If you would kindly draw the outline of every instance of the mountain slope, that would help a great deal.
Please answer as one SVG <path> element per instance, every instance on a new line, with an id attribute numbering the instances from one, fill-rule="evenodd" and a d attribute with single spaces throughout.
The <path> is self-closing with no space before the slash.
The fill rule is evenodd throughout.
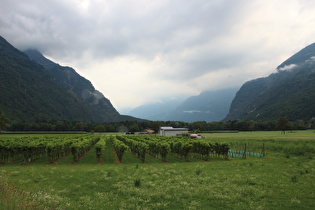
<path id="1" fill-rule="evenodd" d="M 43 67 L 29 60 L 29 58 L 23 53 L 16 49 L 0 36 L 0 85 L 1 89 L 0 96 L 0 108 L 10 120 L 31 121 L 42 119 L 59 119 L 90 120 L 87 109 L 78 99 L 54 82 L 53 78 L 45 71 Z M 81 113 L 80 117 L 75 113 Z"/>
<path id="2" fill-rule="evenodd" d="M 231 105 L 229 113 L 224 120 L 274 120 L 284 116 L 291 120 L 305 119 L 306 120 L 315 117 L 315 44 L 311 44 L 294 55 L 285 61 L 277 67 L 277 72 L 267 77 L 254 80 L 245 83 L 237 93 Z"/>
<path id="3" fill-rule="evenodd" d="M 309 45 L 301 50 L 300 51 L 289 58 L 277 67 L 277 69 L 280 69 L 286 67 L 284 66 L 289 66 L 293 64 L 295 65 L 299 65 L 304 63 L 306 61 L 312 58 L 313 59 L 314 59 L 315 53 L 315 43 L 314 43 L 310 45 Z"/>
<path id="4" fill-rule="evenodd" d="M 0 36 L 0 99 L 0 108 L 11 121 L 21 121 L 32 122 L 38 120 L 60 120 L 83 121 L 103 122 L 114 121 L 120 121 L 128 119 L 135 119 L 128 116 L 121 116 L 114 108 L 113 112 L 96 108 L 100 104 L 110 102 L 105 100 L 94 101 L 89 97 L 80 97 L 73 91 L 58 83 L 54 77 L 42 66 L 30 60 L 29 57 L 15 48 Z M 68 77 L 70 78 L 75 80 L 75 77 Z M 95 106 L 91 105 L 95 102 Z M 87 84 L 91 84 L 85 81 Z"/>
<path id="5" fill-rule="evenodd" d="M 90 81 L 81 76 L 73 69 L 69 67 L 64 67 L 49 60 L 36 50 L 28 50 L 24 52 L 29 56 L 29 58 L 42 66 L 52 75 L 56 82 L 63 86 L 67 89 L 72 92 L 79 98 L 83 101 L 91 106 L 90 113 L 96 121 L 108 121 L 108 119 L 113 120 L 120 117 L 119 113 L 116 110 L 108 99 L 103 96 L 103 94 L 96 90 L 93 86 Z"/>

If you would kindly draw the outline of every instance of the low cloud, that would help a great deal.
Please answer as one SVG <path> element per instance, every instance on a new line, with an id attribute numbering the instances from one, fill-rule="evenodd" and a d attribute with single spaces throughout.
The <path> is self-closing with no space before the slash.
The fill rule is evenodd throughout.
<path id="1" fill-rule="evenodd" d="M 285 65 L 285 66 L 278 69 L 278 71 L 290 71 L 297 67 L 299 65 L 295 64 L 291 64 L 289 65 Z"/>
<path id="2" fill-rule="evenodd" d="M 185 110 L 182 112 L 192 114 L 196 113 L 200 113 L 202 111 L 198 110 Z"/>
<path id="3" fill-rule="evenodd" d="M 311 63 L 315 62 L 315 56 L 311 56 L 310 59 L 306 60 L 306 62 L 311 62 Z"/>

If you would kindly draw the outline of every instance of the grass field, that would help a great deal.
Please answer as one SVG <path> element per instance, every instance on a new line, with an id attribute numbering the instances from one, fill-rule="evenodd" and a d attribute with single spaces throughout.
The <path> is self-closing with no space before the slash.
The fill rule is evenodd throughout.
<path id="1" fill-rule="evenodd" d="M 284 135 L 278 132 L 209 133 L 203 134 L 210 142 L 223 141 L 231 144 L 231 149 L 243 150 L 245 142 L 248 150 L 260 152 L 263 144 L 266 151 L 266 156 L 262 158 L 254 157 L 248 157 L 244 159 L 229 158 L 229 160 L 212 157 L 207 161 L 191 158 L 186 162 L 175 157 L 171 156 L 166 163 L 147 155 L 146 163 L 142 163 L 128 151 L 124 154 L 122 163 L 118 164 L 110 143 L 106 144 L 106 150 L 102 162 L 98 164 L 93 147 L 77 164 L 71 164 L 72 160 L 70 155 L 63 158 L 55 164 L 47 164 L 47 159 L 41 159 L 23 166 L 18 161 L 4 164 L 0 166 L 0 209 L 159 209 L 315 209 L 315 134 L 313 130 L 302 131 L 288 132 Z M 25 134 L 13 134 L 7 135 L 1 134 L 0 138 L 16 138 Z"/>

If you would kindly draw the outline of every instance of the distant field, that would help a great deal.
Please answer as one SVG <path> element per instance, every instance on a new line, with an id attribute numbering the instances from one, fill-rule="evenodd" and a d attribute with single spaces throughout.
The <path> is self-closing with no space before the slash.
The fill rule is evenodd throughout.
<path id="1" fill-rule="evenodd" d="M 238 140 L 242 139 L 247 140 L 293 140 L 291 141 L 300 140 L 306 140 L 315 141 L 315 130 L 305 130 L 303 131 L 286 131 L 284 135 L 281 131 L 255 131 L 249 132 L 227 133 L 203 133 L 201 134 L 207 138 L 222 140 Z"/>
<path id="2" fill-rule="evenodd" d="M 60 159 L 54 164 L 48 164 L 46 156 L 23 166 L 23 161 L 16 160 L 0 166 L 0 205 L 4 209 L 122 209 L 313 209 L 315 205 L 314 197 L 315 177 L 315 135 L 314 130 L 288 132 L 284 135 L 279 132 L 202 133 L 206 141 L 229 143 L 231 149 L 242 150 L 246 146 L 247 151 L 260 152 L 264 144 L 266 156 L 262 158 L 255 157 L 239 158 L 229 158 L 229 160 L 213 155 L 206 161 L 191 157 L 186 161 L 174 155 L 169 155 L 166 163 L 147 154 L 145 163 L 143 163 L 129 151 L 124 152 L 122 163 L 118 163 L 112 145 L 107 142 L 101 163 L 97 160 L 94 146 L 75 165 L 70 154 Z M 24 136 L 26 134 L 1 134 L 0 139 L 12 139 Z M 58 134 L 27 134 L 28 137 L 53 136 Z M 109 134 L 93 134 L 102 138 Z"/>

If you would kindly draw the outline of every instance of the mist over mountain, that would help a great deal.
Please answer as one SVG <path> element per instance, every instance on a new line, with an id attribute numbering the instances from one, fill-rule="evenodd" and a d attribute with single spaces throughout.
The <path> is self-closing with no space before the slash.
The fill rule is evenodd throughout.
<path id="1" fill-rule="evenodd" d="M 128 114 L 138 117 L 151 120 L 174 121 L 194 122 L 195 121 L 205 121 L 209 122 L 214 121 L 219 121 L 223 119 L 227 114 L 232 100 L 237 92 L 238 88 L 231 88 L 229 89 L 218 90 L 212 91 L 204 91 L 198 95 L 187 98 L 185 100 L 181 99 L 174 99 L 166 100 L 160 103 L 148 104 L 140 106 L 130 111 Z"/>
<path id="2" fill-rule="evenodd" d="M 237 93 L 232 103 L 228 114 L 224 120 L 274 120 L 280 117 L 286 117 L 292 121 L 303 119 L 308 120 L 315 117 L 315 43 L 306 47 L 292 56 L 277 67 L 277 72 L 270 75 L 264 78 L 260 78 L 246 82 Z"/>
<path id="3" fill-rule="evenodd" d="M 120 115 L 107 99 L 99 92 L 95 90 L 91 82 L 77 74 L 74 69 L 67 67 L 63 67 L 47 59 L 37 51 L 33 50 L 25 51 L 31 58 L 8 43 L 4 38 L 0 37 L 0 85 L 1 89 L 0 94 L 0 108 L 11 121 L 24 121 L 29 122 L 39 120 L 63 120 L 80 121 L 103 122 L 133 120 L 137 119 L 129 116 L 124 116 Z"/>
<path id="4" fill-rule="evenodd" d="M 144 119 L 160 121 L 163 121 L 168 120 L 167 116 L 168 116 L 171 111 L 172 111 L 183 102 L 184 99 L 165 99 L 160 102 L 147 104 L 146 104 L 139 106 L 129 111 L 127 114 L 132 116 Z"/>
<path id="5" fill-rule="evenodd" d="M 292 56 L 285 61 L 277 67 L 277 70 L 284 70 L 289 67 L 291 66 L 291 68 L 294 66 L 299 66 L 304 65 L 308 63 L 309 64 L 314 63 L 309 61 L 314 61 L 315 57 L 315 43 L 313 43 L 304 48 L 297 53 Z"/>

